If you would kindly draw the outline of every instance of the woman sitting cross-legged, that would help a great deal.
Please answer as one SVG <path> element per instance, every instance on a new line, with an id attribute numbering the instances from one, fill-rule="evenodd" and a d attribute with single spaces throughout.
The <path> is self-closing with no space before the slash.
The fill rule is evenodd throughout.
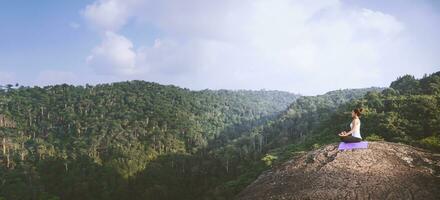
<path id="1" fill-rule="evenodd" d="M 362 138 L 360 132 L 360 119 L 361 113 L 363 109 L 361 108 L 356 108 L 358 109 L 354 109 L 351 114 L 353 119 L 350 125 L 351 130 L 348 132 L 344 131 L 339 134 L 341 141 L 346 142 L 358 142 L 362 141 Z"/>

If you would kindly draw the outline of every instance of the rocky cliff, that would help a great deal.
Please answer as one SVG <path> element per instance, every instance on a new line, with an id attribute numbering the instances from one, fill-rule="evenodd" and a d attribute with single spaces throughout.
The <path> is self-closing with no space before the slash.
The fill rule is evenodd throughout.
<path id="1" fill-rule="evenodd" d="M 328 145 L 317 150 L 299 155 L 284 163 L 261 174 L 259 178 L 238 194 L 237 199 L 244 200 L 296 199 L 440 199 L 440 154 L 433 153 L 407 145 L 384 142 L 369 142 L 369 149 L 360 149 L 344 151 L 338 151 L 337 144 Z"/>

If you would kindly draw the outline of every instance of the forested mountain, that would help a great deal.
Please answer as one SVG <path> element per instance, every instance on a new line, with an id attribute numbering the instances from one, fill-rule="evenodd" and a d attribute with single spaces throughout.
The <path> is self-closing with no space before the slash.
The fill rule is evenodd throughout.
<path id="1" fill-rule="evenodd" d="M 265 128 L 263 132 L 268 138 L 272 138 L 268 144 L 266 153 L 262 159 L 266 164 L 273 167 L 259 176 L 251 185 L 246 181 L 249 186 L 238 195 L 236 199 L 287 199 L 291 198 L 322 199 L 370 197 L 385 198 L 408 198 L 421 197 L 425 199 L 438 199 L 439 166 L 440 138 L 440 71 L 417 79 L 410 75 L 403 76 L 391 83 L 390 88 L 369 91 L 361 98 L 344 102 L 337 107 L 330 104 L 320 103 L 319 97 L 301 97 L 295 101 L 283 115 Z M 365 111 L 361 118 L 361 134 L 367 141 L 388 141 L 393 143 L 370 143 L 367 151 L 343 152 L 337 157 L 338 133 L 343 130 L 348 130 L 351 119 L 351 109 L 362 107 Z M 359 183 L 353 187 L 347 186 L 347 181 Z M 396 143 L 403 143 L 422 148 L 414 148 Z M 411 183 L 402 185 L 395 183 Z M 347 173 L 341 170 L 349 169 Z"/>
<path id="2" fill-rule="evenodd" d="M 337 108 L 346 103 L 361 98 L 369 92 L 380 92 L 384 88 L 368 88 L 364 89 L 349 89 L 332 91 L 322 95 L 312 96 L 302 96 L 297 99 L 284 111 L 276 118 L 269 120 L 265 123 L 254 128 L 250 131 L 243 134 L 239 137 L 223 148 L 216 149 L 215 155 L 222 155 L 221 157 L 229 162 L 231 166 L 235 166 L 233 171 L 234 175 L 231 180 L 225 183 L 220 190 L 227 193 L 221 195 L 232 199 L 231 194 L 236 194 L 253 181 L 262 172 L 270 167 L 273 162 L 280 162 L 284 159 L 277 158 L 282 154 L 287 158 L 299 147 L 295 144 L 303 145 L 306 138 L 312 136 L 316 126 L 320 124 L 321 120 L 326 119 L 336 112 Z M 293 146 L 293 150 L 288 148 Z"/>
<path id="3" fill-rule="evenodd" d="M 174 163 L 173 167 L 184 170 L 192 170 L 177 160 L 184 156 L 205 153 L 209 143 L 222 145 L 237 136 L 243 131 L 274 117 L 279 112 L 285 109 L 298 95 L 280 91 L 212 90 L 193 91 L 172 86 L 167 86 L 141 81 L 132 81 L 119 83 L 81 86 L 61 85 L 29 88 L 25 87 L 13 88 L 11 84 L 0 90 L 0 134 L 2 149 L 0 156 L 2 184 L 0 188 L 0 197 L 4 196 L 8 199 L 25 199 L 53 197 L 59 197 L 63 199 L 78 199 L 85 198 L 94 199 L 114 197 L 115 193 L 121 194 L 129 191 L 115 189 L 125 185 L 154 161 L 164 156 L 177 155 L 169 160 Z"/>
<path id="4" fill-rule="evenodd" d="M 338 133 L 343 130 L 349 130 L 349 125 L 351 121 L 351 109 L 362 107 L 365 111 L 361 119 L 362 123 L 361 132 L 364 138 L 371 141 L 381 140 L 404 143 L 438 152 L 440 151 L 440 71 L 430 75 L 426 75 L 419 80 L 410 75 L 406 75 L 391 83 L 390 88 L 383 89 L 379 88 L 371 88 L 358 91 L 352 90 L 343 90 L 330 92 L 324 95 L 308 97 L 300 97 L 291 104 L 287 110 L 277 118 L 252 130 L 249 137 L 244 136 L 238 146 L 242 147 L 253 143 L 253 137 L 262 138 L 266 141 L 263 150 L 258 154 L 262 161 L 268 166 L 282 163 L 297 153 L 318 148 L 324 145 L 339 141 Z M 253 181 L 266 167 L 251 167 L 244 171 L 236 181 L 231 181 L 234 185 L 238 192 Z"/>
<path id="5" fill-rule="evenodd" d="M 391 83 L 390 87 L 383 90 L 373 90 L 368 92 L 361 98 L 347 101 L 336 107 L 318 103 L 313 103 L 307 106 L 309 111 L 301 112 L 297 104 L 310 97 L 301 97 L 292 104 L 282 117 L 275 121 L 280 121 L 266 131 L 272 132 L 273 144 L 268 150 L 265 158 L 271 162 L 280 163 L 299 151 L 315 149 L 323 145 L 339 141 L 337 134 L 343 130 L 349 130 L 349 125 L 351 121 L 351 109 L 362 107 L 364 111 L 361 119 L 361 133 L 364 139 L 372 141 L 386 141 L 404 143 L 438 152 L 440 152 L 440 71 L 430 75 L 426 75 L 419 80 L 410 75 L 403 76 Z"/>
<path id="6" fill-rule="evenodd" d="M 440 152 L 440 72 L 418 79 L 408 75 L 400 77 L 387 88 L 376 88 L 339 90 L 316 96 L 300 96 L 280 91 L 212 90 L 193 91 L 173 86 L 165 86 L 154 83 L 135 81 L 87 86 L 56 85 L 42 88 L 16 87 L 9 85 L 0 90 L 0 137 L 2 141 L 0 176 L 0 199 L 219 199 L 231 199 L 262 172 L 302 151 L 317 148 L 326 144 L 338 141 L 337 133 L 349 127 L 351 109 L 358 107 L 364 107 L 361 131 L 363 137 L 369 140 L 382 140 L 405 143 Z"/>

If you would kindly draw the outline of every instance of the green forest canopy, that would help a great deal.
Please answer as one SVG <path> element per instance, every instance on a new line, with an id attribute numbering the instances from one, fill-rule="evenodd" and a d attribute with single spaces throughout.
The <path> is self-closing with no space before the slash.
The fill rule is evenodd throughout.
<path id="1" fill-rule="evenodd" d="M 370 140 L 383 140 L 406 143 L 435 151 L 440 150 L 440 72 L 418 79 L 410 75 L 400 77 L 387 88 L 375 88 L 333 91 L 319 96 L 301 96 L 281 91 L 215 90 L 193 91 L 176 87 L 141 81 L 133 81 L 91 86 L 72 86 L 67 84 L 42 87 L 22 87 L 4 86 L 0 91 L 0 135 L 2 148 L 0 154 L 0 176 L 2 180 L 0 191 L 0 199 L 126 199 L 230 199 L 271 165 L 281 162 L 297 152 L 337 141 L 336 132 L 347 128 L 350 119 L 349 112 L 356 107 L 362 107 L 366 110 L 362 118 L 362 136 Z"/>

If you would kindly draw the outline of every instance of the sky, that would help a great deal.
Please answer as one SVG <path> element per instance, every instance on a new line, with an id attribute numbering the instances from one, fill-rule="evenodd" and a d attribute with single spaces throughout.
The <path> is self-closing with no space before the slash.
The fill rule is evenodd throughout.
<path id="1" fill-rule="evenodd" d="M 29 1 L 25 0 L 0 0 L 0 85 L 11 83 L 29 86 L 41 86 L 65 83 L 76 85 L 95 84 L 132 80 L 142 80 L 196 90 L 217 89 L 281 90 L 306 95 L 315 95 L 338 89 L 372 87 L 386 87 L 399 76 L 410 74 L 418 78 L 440 70 L 440 1 L 432 0 L 323 0 L 317 1 L 301 0 L 91 0 L 60 1 L 56 0 Z"/>

